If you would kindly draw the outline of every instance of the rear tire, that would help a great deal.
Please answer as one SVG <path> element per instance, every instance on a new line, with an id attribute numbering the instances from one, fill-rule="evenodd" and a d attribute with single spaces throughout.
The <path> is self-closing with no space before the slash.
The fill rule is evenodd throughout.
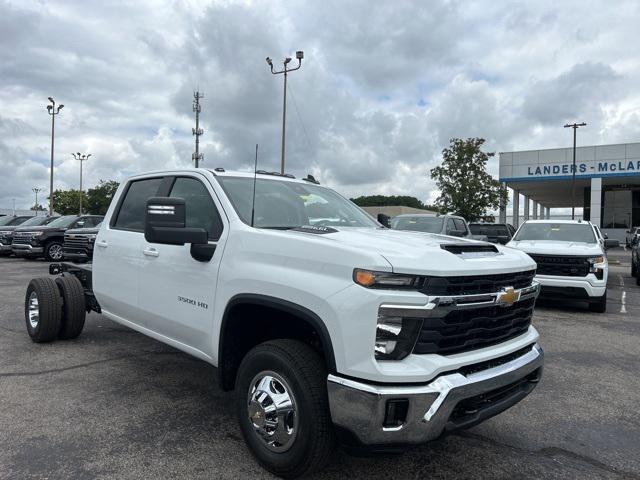
<path id="1" fill-rule="evenodd" d="M 63 252 L 63 246 L 61 242 L 57 241 L 50 241 L 45 247 L 44 252 L 44 256 L 47 261 L 62 261 L 64 257 Z"/>
<path id="2" fill-rule="evenodd" d="M 606 289 L 604 295 L 598 298 L 594 301 L 590 301 L 589 307 L 590 311 L 599 313 L 603 313 L 606 312 L 607 298 L 607 292 Z"/>
<path id="3" fill-rule="evenodd" d="M 81 333 L 85 324 L 86 310 L 84 289 L 80 281 L 74 275 L 64 275 L 64 276 L 56 278 L 55 282 L 58 287 L 63 300 L 61 326 L 58 334 L 58 338 L 63 339 L 73 339 L 78 337 Z"/>
<path id="4" fill-rule="evenodd" d="M 309 474 L 322 468 L 333 451 L 334 437 L 327 396 L 327 373 L 325 365 L 320 355 L 305 343 L 295 340 L 274 340 L 256 346 L 243 359 L 238 371 L 236 384 L 237 398 L 237 412 L 242 433 L 251 452 L 261 465 L 273 474 L 286 478 L 293 478 Z M 273 404 L 293 406 L 289 408 L 262 409 L 266 406 L 273 408 Z M 267 418 L 276 422 L 267 424 Z"/>
<path id="5" fill-rule="evenodd" d="M 53 279 L 48 277 L 32 279 L 28 286 L 25 298 L 25 321 L 29 335 L 34 342 L 39 343 L 54 341 L 60 329 L 61 321 L 62 300 L 57 286 Z"/>

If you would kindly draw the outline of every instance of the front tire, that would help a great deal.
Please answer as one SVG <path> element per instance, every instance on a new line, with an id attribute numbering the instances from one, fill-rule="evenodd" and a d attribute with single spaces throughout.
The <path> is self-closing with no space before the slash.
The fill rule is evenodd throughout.
<path id="1" fill-rule="evenodd" d="M 64 259 L 63 250 L 63 246 L 61 242 L 55 241 L 50 241 L 46 246 L 44 252 L 45 259 L 48 261 L 60 261 Z"/>
<path id="2" fill-rule="evenodd" d="M 32 340 L 37 343 L 49 342 L 54 340 L 57 336 L 60 329 L 61 319 L 62 301 L 56 284 L 53 279 L 46 277 L 32 279 L 28 286 L 25 298 L 25 320 L 28 333 Z"/>
<path id="3" fill-rule="evenodd" d="M 61 339 L 73 339 L 78 337 L 81 333 L 85 323 L 86 311 L 84 289 L 80 281 L 74 275 L 66 275 L 61 277 L 57 277 L 55 281 L 58 287 L 63 300 L 61 327 L 58 336 Z"/>
<path id="4" fill-rule="evenodd" d="M 590 311 L 600 313 L 605 313 L 606 311 L 607 299 L 607 292 L 606 289 L 604 295 L 590 302 L 589 307 Z"/>
<path id="5" fill-rule="evenodd" d="M 295 340 L 274 340 L 256 346 L 243 359 L 238 371 L 236 384 L 237 396 L 237 412 L 242 433 L 251 452 L 261 465 L 272 473 L 287 478 L 294 478 L 317 471 L 325 464 L 333 450 L 334 440 L 326 387 L 327 371 L 321 356 L 305 343 Z"/>

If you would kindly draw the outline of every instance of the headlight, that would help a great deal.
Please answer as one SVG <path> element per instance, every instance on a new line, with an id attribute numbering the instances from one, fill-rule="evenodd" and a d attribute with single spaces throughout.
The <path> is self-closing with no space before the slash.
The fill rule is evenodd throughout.
<path id="1" fill-rule="evenodd" d="M 403 274 L 398 274 L 387 272 L 381 272 L 358 269 L 355 269 L 353 275 L 354 282 L 366 288 L 381 289 L 390 289 L 417 290 L 421 289 L 424 283 L 425 277 Z"/>
<path id="2" fill-rule="evenodd" d="M 589 272 L 595 274 L 596 278 L 602 280 L 604 275 L 604 269 L 607 263 L 606 257 L 602 256 L 593 257 L 588 259 L 590 265 Z"/>
<path id="3" fill-rule="evenodd" d="M 375 352 L 375 358 L 378 360 L 401 360 L 410 354 L 415 344 L 423 322 L 423 318 L 408 318 L 379 314 L 376 331 Z"/>

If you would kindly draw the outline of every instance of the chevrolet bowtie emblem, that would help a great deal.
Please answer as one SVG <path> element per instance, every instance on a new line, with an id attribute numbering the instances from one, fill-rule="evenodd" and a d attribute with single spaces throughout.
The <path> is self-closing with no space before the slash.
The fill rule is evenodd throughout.
<path id="1" fill-rule="evenodd" d="M 513 287 L 507 287 L 502 290 L 504 291 L 499 292 L 497 297 L 496 302 L 497 303 L 504 306 L 511 306 L 515 302 L 519 301 L 521 292 L 519 291 L 515 291 Z"/>

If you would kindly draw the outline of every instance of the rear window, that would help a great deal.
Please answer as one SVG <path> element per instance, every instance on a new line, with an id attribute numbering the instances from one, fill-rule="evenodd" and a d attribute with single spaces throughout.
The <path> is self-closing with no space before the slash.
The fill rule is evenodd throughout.
<path id="1" fill-rule="evenodd" d="M 493 225 L 475 224 L 471 224 L 469 227 L 471 231 L 474 235 L 499 236 L 510 236 L 510 233 L 507 227 L 503 225 Z"/>
<path id="2" fill-rule="evenodd" d="M 443 228 L 443 217 L 417 216 L 411 217 L 396 217 L 391 220 L 391 229 L 416 231 L 431 233 L 441 233 Z"/>

